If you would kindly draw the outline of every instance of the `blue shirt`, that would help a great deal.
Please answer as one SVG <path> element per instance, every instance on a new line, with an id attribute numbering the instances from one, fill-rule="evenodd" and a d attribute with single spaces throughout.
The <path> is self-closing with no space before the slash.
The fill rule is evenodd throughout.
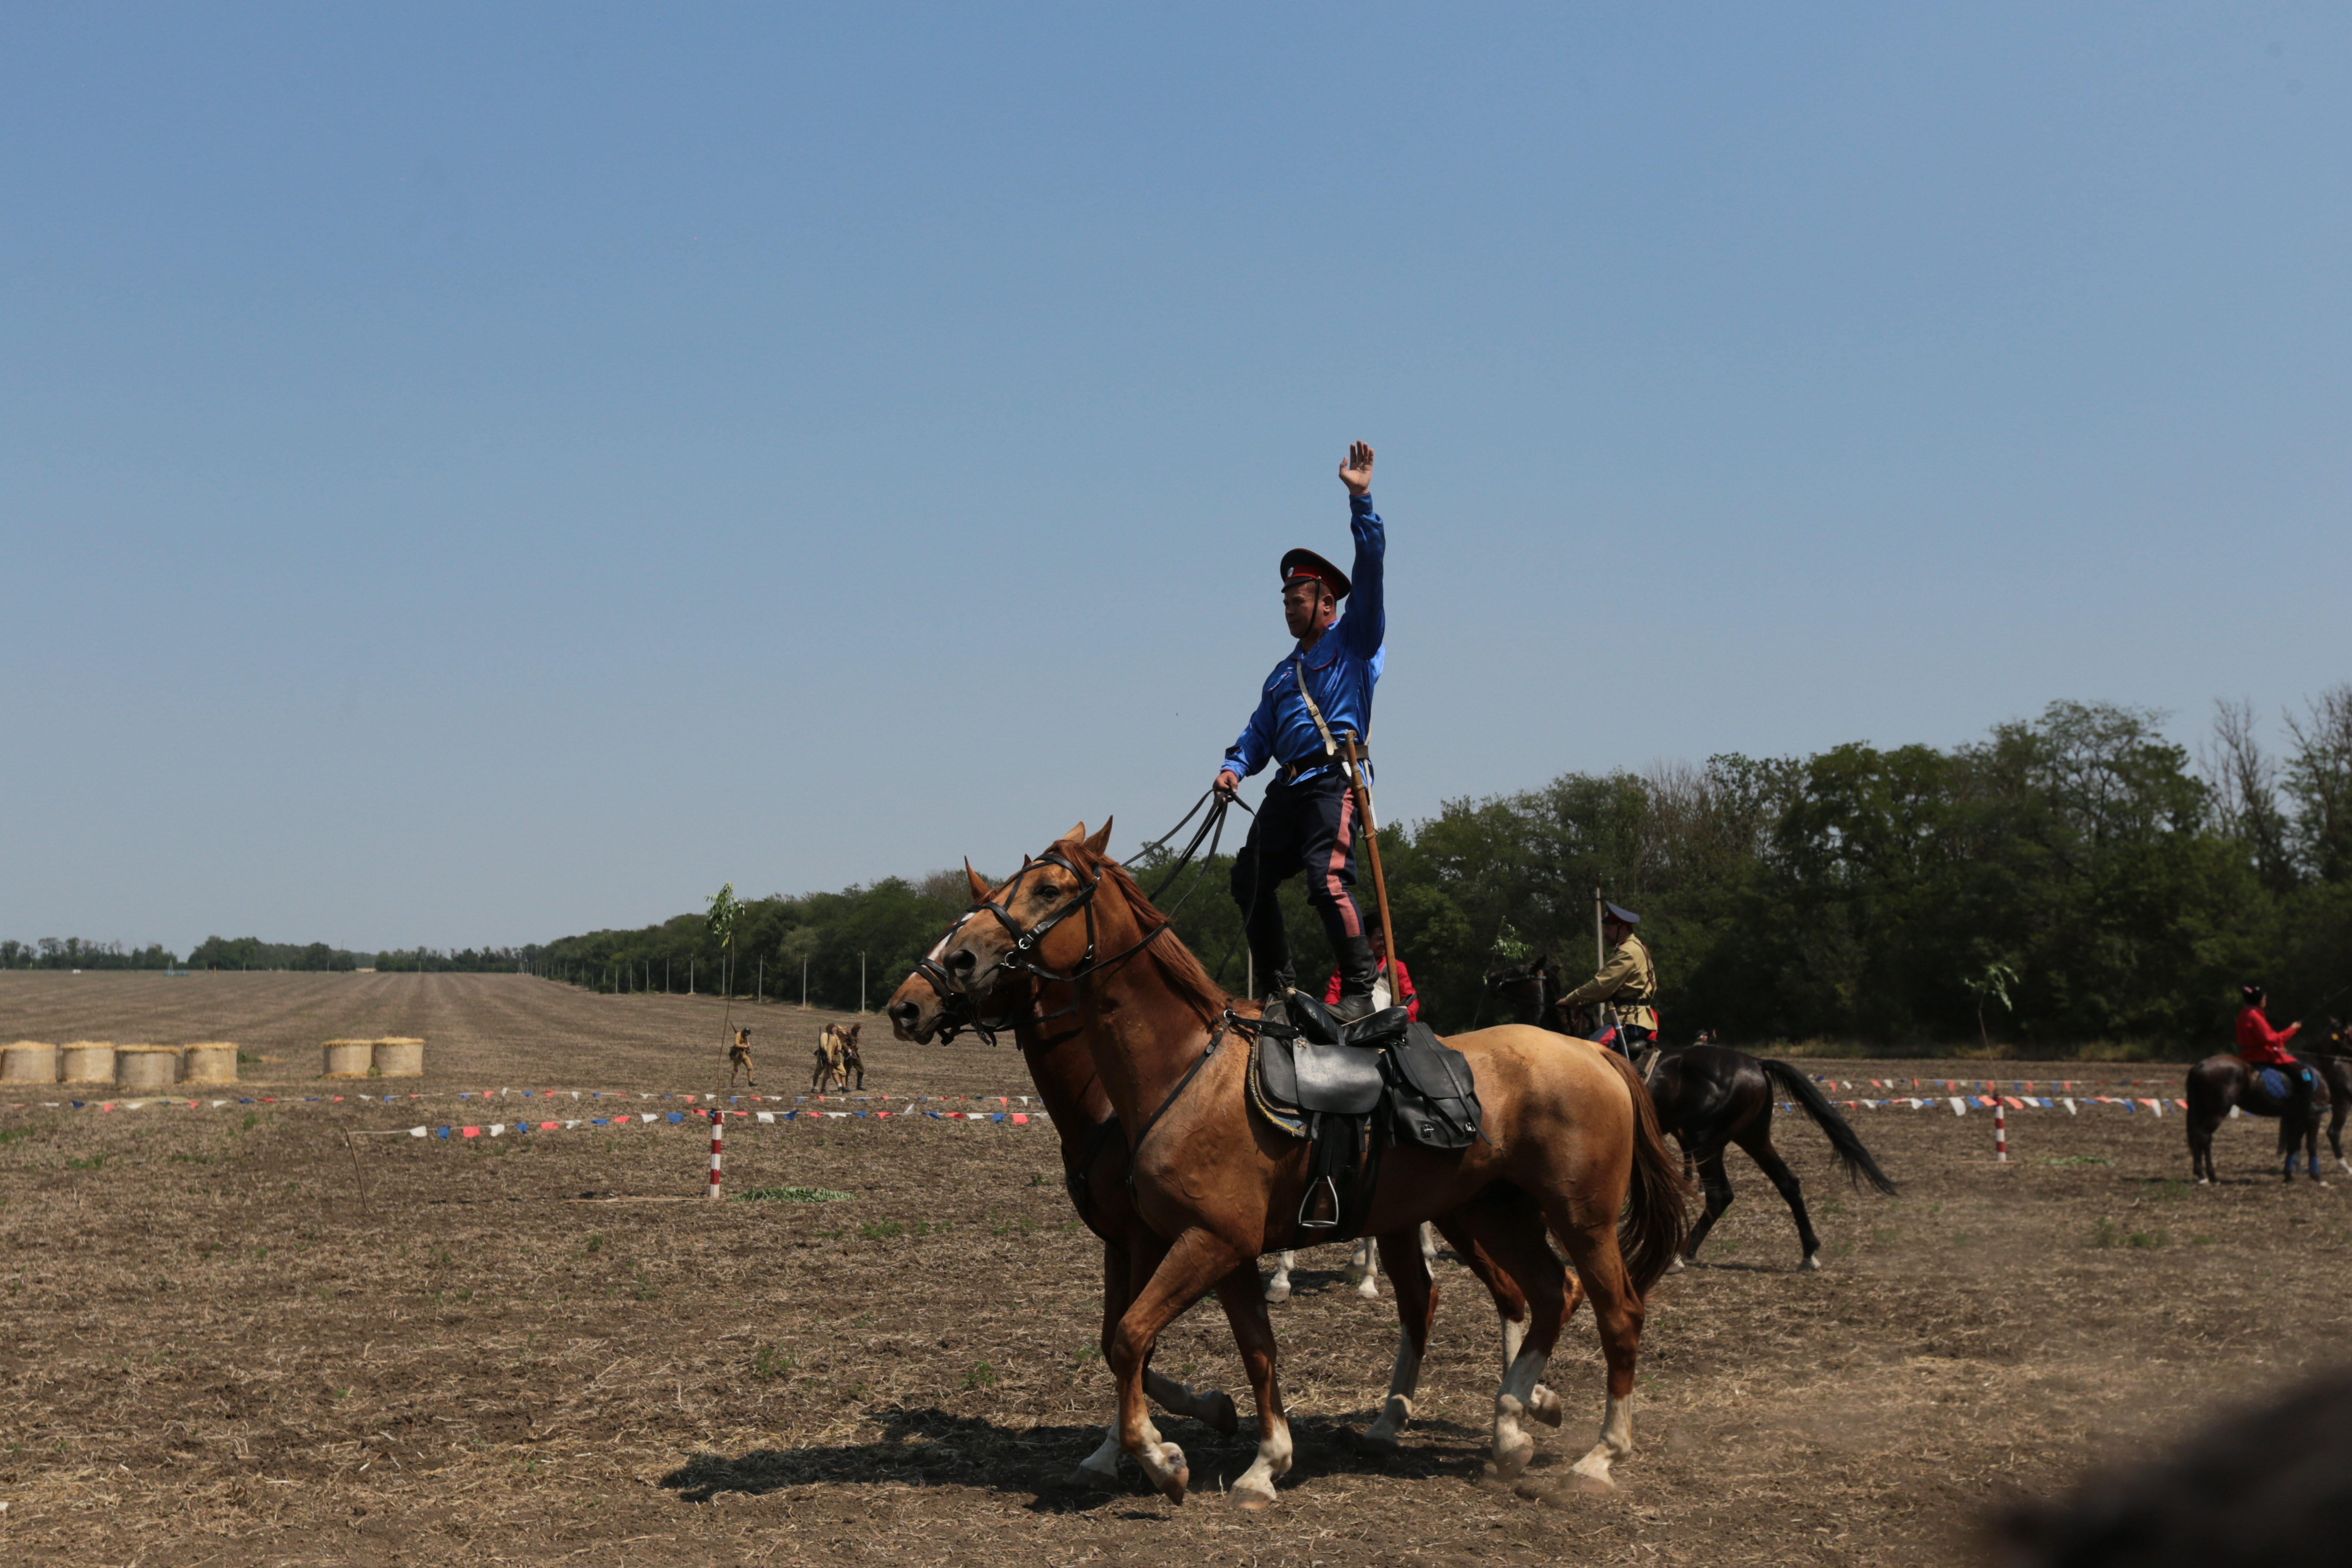
<path id="1" fill-rule="evenodd" d="M 1264 684 L 1258 706 L 1223 763 L 1242 778 L 1253 775 L 1271 763 L 1305 764 L 1296 777 L 1311 777 L 1329 767 L 1322 738 L 1300 694 L 1297 669 L 1303 667 L 1307 687 L 1335 737 L 1344 748 L 1343 730 L 1353 729 L 1360 747 L 1368 742 L 1373 690 L 1384 665 L 1384 528 L 1369 495 L 1350 498 L 1351 529 L 1355 541 L 1350 595 L 1343 614 L 1309 649 L 1297 649 L 1278 664 Z"/>

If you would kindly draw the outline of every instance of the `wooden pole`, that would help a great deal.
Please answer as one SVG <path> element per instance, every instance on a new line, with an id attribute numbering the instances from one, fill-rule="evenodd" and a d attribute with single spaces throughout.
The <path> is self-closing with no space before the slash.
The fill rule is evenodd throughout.
<path id="1" fill-rule="evenodd" d="M 1349 776 L 1357 796 L 1372 872 L 1381 919 L 1384 953 L 1379 971 L 1388 971 L 1396 955 L 1390 909 L 1377 839 L 1377 826 L 1367 786 L 1364 783 L 1355 732 L 1349 729 L 1342 731 L 1346 742 Z M 1403 1005 L 1403 1002 L 1391 973 L 1391 1005 Z"/>

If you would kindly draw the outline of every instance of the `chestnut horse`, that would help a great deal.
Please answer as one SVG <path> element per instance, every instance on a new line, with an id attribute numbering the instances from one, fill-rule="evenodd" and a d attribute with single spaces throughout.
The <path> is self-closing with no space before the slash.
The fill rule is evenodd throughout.
<path id="1" fill-rule="evenodd" d="M 1127 1179 L 1142 1221 L 1170 1244 L 1148 1282 L 1136 1293 L 1104 1351 L 1119 1387 L 1119 1442 L 1164 1496 L 1181 1501 L 1191 1479 L 1182 1450 L 1156 1437 L 1147 1415 L 1142 1374 L 1160 1332 L 1206 1289 L 1216 1289 L 1241 1332 L 1237 1299 L 1254 1308 L 1243 1348 L 1259 1407 L 1258 1459 L 1233 1488 L 1235 1502 L 1263 1508 L 1291 1461 L 1292 1445 L 1275 1373 L 1275 1344 L 1255 1288 L 1255 1258 L 1296 1242 L 1309 1150 L 1250 1110 L 1244 1085 L 1255 1011 L 1218 988 L 1123 868 L 1105 857 L 1110 826 L 1088 838 L 1081 824 L 965 916 L 929 955 L 946 984 L 981 1001 L 1025 976 L 1074 987 L 1070 1026 L 1085 1045 L 1130 1143 Z M 1609 1375 L 1600 1439 L 1572 1468 L 1580 1484 L 1607 1489 L 1612 1463 L 1632 1452 L 1631 1408 L 1645 1293 L 1673 1260 L 1685 1230 L 1685 1191 L 1638 1082 L 1620 1058 L 1518 1026 L 1502 1026 L 1450 1041 L 1471 1063 L 1484 1112 L 1482 1137 L 1464 1150 L 1439 1152 L 1402 1144 L 1387 1152 L 1364 1229 L 1404 1239 L 1425 1218 L 1459 1225 L 1528 1292 L 1532 1321 L 1496 1395 L 1492 1455 L 1499 1475 L 1516 1477 L 1533 1457 L 1534 1437 L 1520 1425 L 1571 1303 L 1542 1230 L 1562 1245 L 1593 1308 Z M 1387 1253 L 1393 1277 L 1406 1259 Z"/>
<path id="2" fill-rule="evenodd" d="M 1108 1346 L 1135 1292 L 1148 1281 L 1166 1251 L 1165 1243 L 1140 1223 L 1125 1184 L 1128 1142 L 1088 1053 L 1074 1029 L 1051 1030 L 1062 1009 L 1049 1009 L 1037 1000 L 1039 986 L 1026 975 L 999 989 L 994 999 L 1003 1010 L 995 1020 L 982 1021 L 962 993 L 942 991 L 919 971 L 899 985 L 883 1009 L 899 1038 L 921 1045 L 971 1027 L 987 1036 L 1011 1028 L 1060 1143 L 1066 1186 L 1081 1219 L 1105 1246 L 1102 1333 L 1097 1343 Z M 1395 1373 L 1380 1417 L 1355 1439 L 1359 1448 L 1377 1454 L 1395 1450 L 1397 1431 L 1411 1418 L 1414 1379 L 1434 1311 L 1435 1291 L 1427 1271 L 1425 1249 L 1411 1237 L 1379 1239 L 1385 1253 L 1408 1246 L 1418 1268 L 1401 1273 L 1391 1260 L 1402 1331 Z M 1464 1262 L 1489 1289 L 1504 1324 L 1506 1365 L 1515 1356 L 1529 1314 L 1526 1296 L 1465 1230 L 1448 1237 Z M 1147 1369 L 1145 1380 L 1148 1396 L 1176 1415 L 1194 1416 L 1228 1436 L 1239 1427 L 1233 1401 L 1220 1391 L 1192 1389 Z M 1118 1425 L 1114 1421 L 1101 1445 L 1068 1479 L 1071 1485 L 1109 1488 L 1117 1485 Z M 1562 1417 L 1559 1400 L 1549 1388 L 1538 1384 L 1528 1410 L 1555 1427 Z M 966 868 L 975 900 L 986 900 L 991 889 Z M 1253 1331 L 1245 1322 L 1232 1323 L 1237 1342 L 1247 1343 Z M 1070 988 L 1055 987 L 1056 1002 Z M 1225 1300 L 1229 1321 L 1236 1309 Z"/>

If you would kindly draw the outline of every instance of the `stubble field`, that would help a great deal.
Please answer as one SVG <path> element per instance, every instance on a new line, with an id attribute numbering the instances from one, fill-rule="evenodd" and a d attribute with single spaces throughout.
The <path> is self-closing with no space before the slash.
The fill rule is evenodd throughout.
<path id="1" fill-rule="evenodd" d="M 346 1132 L 599 1115 L 617 1101 L 456 1100 L 460 1089 L 724 1090 L 718 1002 L 589 995 L 522 976 L 67 975 L 0 974 L 0 1038 L 237 1041 L 257 1058 L 236 1106 L 104 1111 L 22 1104 L 65 1095 L 0 1091 L 0 1558 L 20 1563 L 1943 1563 L 1969 1561 L 1991 1508 L 2176 1434 L 2221 1401 L 2266 1391 L 2341 1354 L 2352 1185 L 2279 1187 L 2267 1123 L 2224 1126 L 2220 1188 L 2189 1187 L 2179 1119 L 2101 1109 L 2011 1113 L 2011 1162 L 1993 1164 L 1989 1116 L 1886 1110 L 1852 1113 L 1904 1195 L 1857 1195 L 1832 1179 L 1820 1136 L 1784 1115 L 1779 1134 L 1814 1201 L 1829 1268 L 1801 1276 L 1786 1209 L 1737 1153 L 1739 1198 L 1696 1267 L 1660 1287 L 1645 1339 L 1635 1454 L 1610 1498 L 1572 1495 L 1559 1482 L 1598 1420 L 1601 1369 L 1585 1317 L 1571 1325 L 1550 1374 L 1570 1414 L 1523 1479 L 1499 1484 L 1484 1466 L 1498 1344 L 1484 1294 L 1448 1259 L 1419 1418 L 1391 1461 L 1360 1459 L 1346 1436 L 1375 1414 L 1394 1347 L 1391 1310 L 1347 1289 L 1339 1248 L 1308 1253 L 1298 1296 L 1274 1310 L 1299 1457 L 1275 1510 L 1255 1517 L 1223 1508 L 1215 1487 L 1250 1461 L 1246 1394 L 1220 1315 L 1196 1310 L 1162 1342 L 1161 1369 L 1235 1390 L 1245 1406 L 1240 1436 L 1172 1421 L 1200 1490 L 1180 1509 L 1145 1491 L 1071 1492 L 1058 1483 L 1098 1439 L 1109 1384 L 1095 1349 L 1098 1252 L 1068 1208 L 1051 1130 L 916 1119 L 729 1125 L 728 1189 L 825 1187 L 846 1200 L 700 1202 L 708 1133 L 688 1123 L 425 1141 Z M 385 1033 L 429 1040 L 425 1099 L 393 1106 L 279 1098 L 350 1091 L 309 1080 L 321 1038 Z M 869 1091 L 1016 1096 L 1027 1088 L 1012 1050 L 898 1045 L 868 1021 Z M 803 1085 L 821 1014 L 744 1005 L 770 1094 Z M 2000 1077 L 2177 1078 L 2177 1068 L 2001 1064 Z M 1836 1063 L 1839 1079 L 1996 1070 L 1962 1064 Z"/>

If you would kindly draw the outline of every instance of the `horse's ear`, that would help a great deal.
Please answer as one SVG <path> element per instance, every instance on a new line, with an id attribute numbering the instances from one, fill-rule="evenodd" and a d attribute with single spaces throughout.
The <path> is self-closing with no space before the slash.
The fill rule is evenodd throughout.
<path id="1" fill-rule="evenodd" d="M 969 887 L 975 902 L 985 902 L 991 890 L 986 882 L 971 868 L 968 858 L 963 861 Z"/>
<path id="2" fill-rule="evenodd" d="M 1082 842 L 1087 837 L 1086 825 L 1081 819 L 1057 841 Z"/>
<path id="3" fill-rule="evenodd" d="M 1091 855 L 1099 858 L 1106 851 L 1112 829 L 1113 818 L 1106 818 L 1104 825 L 1098 832 L 1084 840 L 1083 847 Z M 1083 833 L 1083 823 L 1079 829 Z"/>

